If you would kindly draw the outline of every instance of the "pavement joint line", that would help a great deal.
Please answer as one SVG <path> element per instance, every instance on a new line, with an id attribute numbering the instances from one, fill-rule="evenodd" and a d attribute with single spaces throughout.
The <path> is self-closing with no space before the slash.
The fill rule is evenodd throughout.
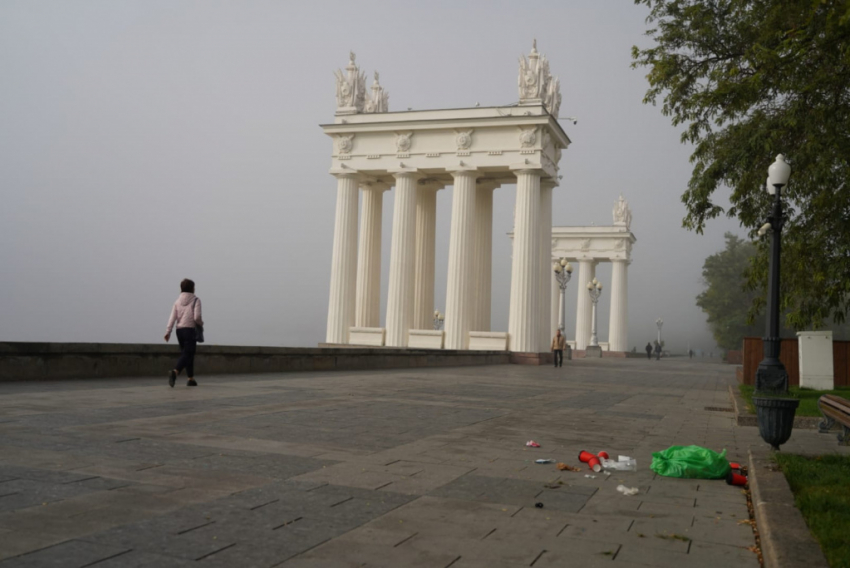
<path id="1" fill-rule="evenodd" d="M 299 516 L 292 520 L 286 522 L 278 526 L 272 528 L 274 529 L 271 530 L 277 530 L 279 529 L 295 523 L 303 519 L 303 517 Z"/>
<path id="2" fill-rule="evenodd" d="M 567 522 L 558 532 L 556 535 L 556 537 L 560 536 L 570 525 Z"/>
<path id="3" fill-rule="evenodd" d="M 276 503 L 280 501 L 280 499 L 276 499 L 269 502 L 258 505 L 249 509 L 252 511 L 257 510 L 263 507 Z"/>
<path id="4" fill-rule="evenodd" d="M 71 481 L 63 482 L 62 485 L 67 485 L 76 483 L 80 483 L 82 482 L 100 478 L 100 476 L 91 476 L 93 477 L 88 477 L 86 478 L 73 480 Z"/>
<path id="5" fill-rule="evenodd" d="M 136 438 L 131 438 L 120 440 L 115 441 L 114 443 L 123 443 L 128 442 L 141 440 L 140 436 Z"/>
<path id="6" fill-rule="evenodd" d="M 411 535 L 405 538 L 393 545 L 394 548 L 396 548 L 413 538 L 418 535 L 418 532 L 416 532 Z"/>
<path id="7" fill-rule="evenodd" d="M 448 564 L 445 567 L 445 568 L 449 568 L 462 558 L 462 556 L 458 556 Z"/>
<path id="8" fill-rule="evenodd" d="M 333 508 L 337 506 L 347 502 L 353 500 L 353 497 L 349 496 L 351 497 L 349 497 L 331 505 L 330 506 L 329 508 Z"/>
<path id="9" fill-rule="evenodd" d="M 108 557 L 100 559 L 90 563 L 81 566 L 78 568 L 87 568 L 115 558 L 117 558 L 123 555 L 130 553 L 134 549 L 128 549 Z"/>
<path id="10" fill-rule="evenodd" d="M 134 470 L 137 472 L 143 471 L 164 466 L 166 464 L 156 464 L 148 466 L 138 469 Z"/>
<path id="11" fill-rule="evenodd" d="M 236 546 L 237 543 L 232 543 L 219 549 L 211 552 L 200 557 L 195 559 L 195 561 L 199 561 L 230 548 Z"/>
<path id="12" fill-rule="evenodd" d="M 530 564 L 529 566 L 533 568 L 534 564 L 548 551 L 545 549 L 544 548 Z"/>
<path id="13" fill-rule="evenodd" d="M 391 481 L 379 486 L 374 489 L 376 491 L 388 486 L 392 484 L 393 482 Z"/>
<path id="14" fill-rule="evenodd" d="M 209 521 L 211 522 L 204 523 L 200 525 L 187 529 L 178 532 L 177 535 L 182 535 L 193 531 L 202 528 L 216 523 L 216 521 Z"/>

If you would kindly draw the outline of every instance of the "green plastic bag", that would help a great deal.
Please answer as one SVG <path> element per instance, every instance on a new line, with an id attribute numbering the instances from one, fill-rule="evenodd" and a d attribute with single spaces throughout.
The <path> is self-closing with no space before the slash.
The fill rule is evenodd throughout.
<path id="1" fill-rule="evenodd" d="M 671 477 L 684 478 L 719 479 L 725 478 L 731 470 L 729 463 L 726 457 L 726 448 L 719 454 L 709 449 L 694 445 L 689 446 L 672 446 L 661 452 L 654 452 L 650 468 L 659 475 Z"/>

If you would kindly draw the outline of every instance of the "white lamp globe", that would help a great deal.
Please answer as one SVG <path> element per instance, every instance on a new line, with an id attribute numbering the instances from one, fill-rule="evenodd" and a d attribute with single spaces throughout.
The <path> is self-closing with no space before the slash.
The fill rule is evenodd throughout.
<path id="1" fill-rule="evenodd" d="M 784 155 L 778 154 L 775 161 L 769 168 L 768 173 L 769 183 L 771 187 L 781 187 L 787 184 L 791 171 L 791 167 L 786 161 Z"/>

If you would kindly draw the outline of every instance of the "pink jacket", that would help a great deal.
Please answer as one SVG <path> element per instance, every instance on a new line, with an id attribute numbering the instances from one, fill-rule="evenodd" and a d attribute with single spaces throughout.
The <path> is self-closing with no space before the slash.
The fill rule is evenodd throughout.
<path id="1" fill-rule="evenodd" d="M 182 292 L 174 304 L 168 321 L 166 334 L 170 334 L 175 324 L 178 329 L 183 328 L 192 328 L 198 325 L 203 325 L 201 302 L 193 293 L 186 292 Z"/>

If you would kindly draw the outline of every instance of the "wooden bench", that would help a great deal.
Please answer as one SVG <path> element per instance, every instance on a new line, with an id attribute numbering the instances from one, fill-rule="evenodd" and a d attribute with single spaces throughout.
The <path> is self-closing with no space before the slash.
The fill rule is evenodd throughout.
<path id="1" fill-rule="evenodd" d="M 850 445 L 850 401 L 839 396 L 827 394 L 820 397 L 818 401 L 818 407 L 824 418 L 819 424 L 819 432 L 824 433 L 828 432 L 836 422 L 843 428 L 837 437 L 840 443 L 844 445 Z"/>

